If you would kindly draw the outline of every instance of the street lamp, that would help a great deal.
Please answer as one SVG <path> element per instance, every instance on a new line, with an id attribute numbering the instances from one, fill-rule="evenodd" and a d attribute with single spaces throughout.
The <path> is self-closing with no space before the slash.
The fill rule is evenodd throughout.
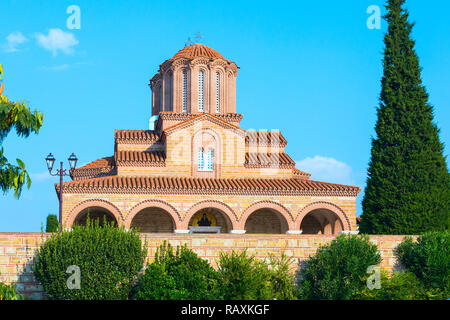
<path id="1" fill-rule="evenodd" d="M 60 178 L 60 182 L 59 205 L 59 213 L 60 231 L 62 231 L 62 214 L 63 194 L 62 196 L 63 190 L 63 177 L 65 176 L 69 176 L 71 175 L 67 173 L 66 169 L 63 169 L 63 163 L 61 160 L 60 165 L 60 169 L 56 169 L 56 173 L 53 174 L 52 172 L 55 161 L 55 160 L 54 156 L 50 153 L 45 160 L 46 160 L 48 170 L 49 170 L 50 175 L 55 176 L 59 176 Z M 68 160 L 70 168 L 69 172 L 70 174 L 70 171 L 75 169 L 78 160 L 74 153 L 73 153 L 69 156 Z"/>

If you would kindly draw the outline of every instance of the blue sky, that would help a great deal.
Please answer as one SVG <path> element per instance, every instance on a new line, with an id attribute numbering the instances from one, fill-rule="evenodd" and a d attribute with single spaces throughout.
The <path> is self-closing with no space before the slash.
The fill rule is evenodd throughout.
<path id="1" fill-rule="evenodd" d="M 369 16 L 366 11 L 370 5 L 379 5 L 384 13 L 383 1 L 219 1 L 47 1 L 1 0 L 0 5 L 1 19 L 0 38 L 0 62 L 4 68 L 5 93 L 11 100 L 26 100 L 29 106 L 44 113 L 44 125 L 40 133 L 27 139 L 19 139 L 12 132 L 3 144 L 9 161 L 19 157 L 25 162 L 33 180 L 32 189 L 24 191 L 20 200 L 13 199 L 12 193 L 0 196 L 0 232 L 39 231 L 49 213 L 58 213 L 58 202 L 54 187 L 57 178 L 48 176 L 44 159 L 50 151 L 68 167 L 67 158 L 74 151 L 81 165 L 113 153 L 114 129 L 147 129 L 151 110 L 151 96 L 147 81 L 157 72 L 159 64 L 183 48 L 185 41 L 199 31 L 204 36 L 201 42 L 215 49 L 240 67 L 237 83 L 237 110 L 245 115 L 241 125 L 245 129 L 280 129 L 288 141 L 286 150 L 297 163 L 298 168 L 312 173 L 312 179 L 360 186 L 364 189 L 370 152 L 370 140 L 374 132 L 382 71 L 383 36 L 387 25 L 383 20 L 380 29 L 367 29 L 366 22 Z M 450 130 L 450 27 L 448 20 L 449 2 L 443 1 L 408 0 L 407 5 L 412 20 L 416 22 L 413 35 L 423 71 L 422 76 L 435 109 L 435 121 L 441 130 L 440 137 L 446 145 L 445 154 L 449 154 Z M 75 4 L 81 9 L 81 29 L 68 29 L 66 8 Z M 362 192 L 358 198 L 358 216 L 361 212 Z"/>

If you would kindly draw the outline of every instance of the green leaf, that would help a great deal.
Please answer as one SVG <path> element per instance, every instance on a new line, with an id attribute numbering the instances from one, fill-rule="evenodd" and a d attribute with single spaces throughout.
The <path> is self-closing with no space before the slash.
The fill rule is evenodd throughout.
<path id="1" fill-rule="evenodd" d="M 28 172 L 26 175 L 27 181 L 27 188 L 29 189 L 31 186 L 31 180 L 29 174 L 28 176 Z"/>
<path id="2" fill-rule="evenodd" d="M 17 158 L 16 160 L 19 165 L 19 166 L 21 169 L 25 169 L 25 165 L 23 161 Z"/>

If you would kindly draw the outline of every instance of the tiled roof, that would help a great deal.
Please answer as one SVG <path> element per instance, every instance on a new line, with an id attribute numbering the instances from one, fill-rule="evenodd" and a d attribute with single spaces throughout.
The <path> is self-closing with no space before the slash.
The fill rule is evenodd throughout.
<path id="1" fill-rule="evenodd" d="M 157 165 L 164 165 L 165 161 L 165 153 L 162 151 L 117 151 L 115 154 L 115 160 L 118 166 L 130 164 L 128 165 L 150 165 L 148 166 Z"/>
<path id="2" fill-rule="evenodd" d="M 267 166 L 267 167 L 276 165 L 286 167 L 286 166 L 291 167 L 295 166 L 295 162 L 285 153 L 246 153 L 245 158 L 245 165 L 251 167 L 263 167 Z"/>
<path id="3" fill-rule="evenodd" d="M 76 170 L 94 168 L 98 168 L 109 167 L 114 165 L 114 158 L 112 157 L 105 157 L 96 160 L 82 167 L 76 169 Z"/>
<path id="4" fill-rule="evenodd" d="M 281 146 L 285 146 L 287 143 L 286 139 L 282 136 L 281 132 L 277 131 L 255 131 L 247 130 L 246 142 L 247 144 L 264 145 L 272 145 L 273 143 L 274 147 L 278 142 Z"/>
<path id="5" fill-rule="evenodd" d="M 219 194 L 263 194 L 302 195 L 330 195 L 355 196 L 360 192 L 360 187 L 349 186 L 294 178 L 285 179 L 243 178 L 227 179 L 205 178 L 170 177 L 121 176 L 114 176 L 73 181 L 63 183 L 63 192 L 84 193 L 98 192 L 105 193 L 178 193 Z M 55 184 L 56 190 L 59 193 L 59 184 Z"/>
<path id="6" fill-rule="evenodd" d="M 136 142 L 143 142 L 143 143 L 147 142 L 158 141 L 160 137 L 155 131 L 149 130 L 115 130 L 115 142 L 117 143 Z"/>
<path id="7" fill-rule="evenodd" d="M 114 157 L 105 157 L 96 160 L 84 166 L 71 170 L 70 171 L 70 175 L 72 179 L 76 180 L 93 178 L 107 176 L 111 175 L 116 174 L 114 159 Z"/>
<path id="8" fill-rule="evenodd" d="M 303 178 L 310 179 L 308 178 L 312 175 L 311 174 L 300 170 L 296 168 L 293 168 L 293 173 L 294 175 L 300 177 L 298 178 Z"/>
<path id="9" fill-rule="evenodd" d="M 188 58 L 205 57 L 209 58 L 214 59 L 218 58 L 226 60 L 222 55 L 215 50 L 205 45 L 201 44 L 194 44 L 185 47 L 176 53 L 170 60 L 174 60 L 180 58 Z"/>

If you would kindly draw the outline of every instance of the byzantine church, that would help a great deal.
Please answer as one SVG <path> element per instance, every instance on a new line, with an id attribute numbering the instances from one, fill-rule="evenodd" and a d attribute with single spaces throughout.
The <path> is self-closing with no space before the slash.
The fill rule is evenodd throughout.
<path id="1" fill-rule="evenodd" d="M 239 125 L 244 115 L 236 111 L 236 83 L 239 67 L 210 47 L 198 43 L 186 46 L 160 65 L 159 71 L 150 80 L 152 116 L 156 119 L 151 130 L 114 130 L 114 148 L 109 156 L 100 158 L 82 167 L 71 170 L 72 181 L 63 183 L 63 192 L 59 195 L 59 184 L 55 185 L 58 197 L 63 197 L 63 227 L 70 228 L 75 224 L 85 224 L 88 218 L 111 222 L 146 233 L 316 234 L 328 235 L 356 231 L 356 197 L 360 191 L 359 187 L 310 180 L 310 174 L 302 171 L 285 151 L 287 140 L 300 137 L 285 137 L 279 130 L 246 130 Z"/>

